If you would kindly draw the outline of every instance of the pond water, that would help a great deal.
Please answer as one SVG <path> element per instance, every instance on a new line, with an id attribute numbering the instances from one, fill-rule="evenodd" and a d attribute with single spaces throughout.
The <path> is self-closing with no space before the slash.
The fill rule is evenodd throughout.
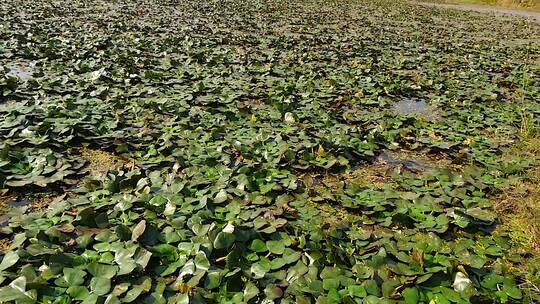
<path id="1" fill-rule="evenodd" d="M 401 166 L 411 171 L 418 172 L 424 171 L 430 168 L 429 164 L 424 161 L 420 160 L 404 159 L 399 159 L 389 153 L 383 152 L 377 156 L 377 160 L 382 163 L 386 163 L 392 167 L 396 167 Z"/>
<path id="2" fill-rule="evenodd" d="M 12 207 L 22 207 L 28 204 L 28 201 L 24 200 L 13 200 L 9 202 L 8 201 L 8 205 Z"/>
<path id="3" fill-rule="evenodd" d="M 392 110 L 395 114 L 400 115 L 413 115 L 415 114 L 423 117 L 427 119 L 432 119 L 436 118 L 436 112 L 434 108 L 428 104 L 425 100 L 419 99 L 410 99 L 406 98 L 408 99 L 403 99 L 397 102 L 392 106 Z"/>
<path id="4" fill-rule="evenodd" d="M 10 218 L 8 215 L 0 215 L 0 227 L 4 227 L 7 226 L 8 223 Z"/>
<path id="5" fill-rule="evenodd" d="M 35 71 L 35 64 L 19 63 L 10 63 L 5 66 L 6 74 L 6 76 L 17 77 L 22 81 L 27 81 L 32 78 Z"/>
<path id="6" fill-rule="evenodd" d="M 30 201 L 25 199 L 13 199 L 6 201 L 4 206 L 8 208 L 0 210 L 0 227 L 4 227 L 8 225 L 9 220 L 14 216 L 22 214 L 26 212 L 28 207 L 27 207 Z"/>

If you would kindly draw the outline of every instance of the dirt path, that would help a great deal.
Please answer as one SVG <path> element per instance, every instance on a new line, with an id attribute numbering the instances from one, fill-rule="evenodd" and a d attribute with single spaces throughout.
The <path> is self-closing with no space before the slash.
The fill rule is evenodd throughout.
<path id="1" fill-rule="evenodd" d="M 498 7 L 486 5 L 474 4 L 444 4 L 440 3 L 418 2 L 414 3 L 425 6 L 443 8 L 455 9 L 468 11 L 472 11 L 484 13 L 504 14 L 524 17 L 540 21 L 540 12 L 517 9 Z"/>

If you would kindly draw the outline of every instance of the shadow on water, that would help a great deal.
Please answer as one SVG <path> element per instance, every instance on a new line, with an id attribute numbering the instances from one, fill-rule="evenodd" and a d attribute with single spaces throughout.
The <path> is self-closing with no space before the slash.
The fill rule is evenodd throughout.
<path id="1" fill-rule="evenodd" d="M 31 201 L 24 199 L 12 199 L 4 202 L 3 208 L 0 211 L 0 227 L 6 227 L 13 216 L 26 212 Z"/>
<path id="2" fill-rule="evenodd" d="M 432 168 L 427 162 L 420 160 L 403 159 L 399 159 L 392 155 L 383 151 L 382 153 L 377 156 L 377 161 L 379 162 L 388 164 L 391 168 L 398 167 L 402 167 L 410 171 L 415 172 L 421 172 L 426 170 Z"/>
<path id="3" fill-rule="evenodd" d="M 9 219 L 10 217 L 7 215 L 0 215 L 0 227 L 6 227 L 8 225 Z"/>
<path id="4" fill-rule="evenodd" d="M 14 200 L 9 202 L 8 201 L 8 205 L 12 207 L 22 207 L 27 205 L 28 203 L 28 201 L 26 200 Z"/>

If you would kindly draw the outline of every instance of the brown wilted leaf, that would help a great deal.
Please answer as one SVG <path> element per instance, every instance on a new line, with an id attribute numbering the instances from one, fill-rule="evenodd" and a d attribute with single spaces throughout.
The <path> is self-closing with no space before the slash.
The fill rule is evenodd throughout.
<path id="1" fill-rule="evenodd" d="M 77 243 L 75 239 L 72 238 L 70 239 L 69 240 L 65 242 L 65 245 L 68 247 L 74 247 Z"/>
<path id="2" fill-rule="evenodd" d="M 74 231 L 75 229 L 75 228 L 72 224 L 68 223 L 64 223 L 64 224 L 57 226 L 56 225 L 56 230 L 57 230 L 64 233 L 70 233 Z"/>
<path id="3" fill-rule="evenodd" d="M 412 259 L 416 262 L 417 262 L 422 268 L 424 264 L 423 255 L 423 251 L 415 248 L 412 251 Z"/>

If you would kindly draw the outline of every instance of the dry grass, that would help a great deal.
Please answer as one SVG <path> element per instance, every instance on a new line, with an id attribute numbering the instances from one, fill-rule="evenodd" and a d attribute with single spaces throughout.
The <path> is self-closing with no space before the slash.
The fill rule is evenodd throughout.
<path id="1" fill-rule="evenodd" d="M 340 227 L 344 225 L 348 225 L 357 221 L 360 216 L 349 211 L 345 208 L 340 206 L 327 203 L 323 202 L 318 202 L 308 201 L 307 204 L 309 206 L 315 208 L 320 212 L 319 215 L 325 225 L 332 227 Z"/>
<path id="2" fill-rule="evenodd" d="M 491 3 L 499 6 L 510 7 L 525 8 L 536 9 L 540 9 L 540 4 L 535 0 L 498 0 L 496 1 L 480 1 L 483 2 L 494 2 L 496 3 Z"/>
<path id="3" fill-rule="evenodd" d="M 31 211 L 41 210 L 46 208 L 51 204 L 56 201 L 58 201 L 62 199 L 67 195 L 65 194 L 51 193 L 36 193 L 38 194 L 34 194 L 27 198 L 28 202 L 28 206 L 30 207 Z"/>
<path id="4" fill-rule="evenodd" d="M 427 168 L 425 169 L 444 169 L 442 168 L 452 170 L 459 171 L 463 169 L 463 165 L 454 162 L 448 155 L 441 153 L 428 153 L 416 151 L 406 150 L 399 150 L 387 152 L 388 156 L 395 160 L 409 160 L 417 162 L 424 164 Z"/>
<path id="5" fill-rule="evenodd" d="M 89 162 L 86 168 L 91 175 L 104 175 L 110 170 L 121 167 L 126 163 L 120 158 L 111 153 L 105 151 L 92 149 L 84 147 L 80 151 L 81 157 Z"/>
<path id="6" fill-rule="evenodd" d="M 535 0 L 438 0 L 440 1 L 434 0 L 436 1 L 423 1 L 426 2 L 433 2 L 453 4 L 480 4 L 498 6 L 510 8 L 515 8 L 535 10 L 540 10 L 540 5 L 539 1 Z"/>
<path id="7" fill-rule="evenodd" d="M 8 202 L 15 201 L 23 202 L 23 205 L 28 206 L 28 211 L 32 211 L 44 209 L 50 205 L 55 200 L 61 199 L 66 195 L 60 195 L 57 193 L 34 193 L 26 195 L 17 195 L 13 194 L 8 196 L 0 196 L 0 215 L 9 213 L 8 212 L 14 207 L 8 204 L 10 203 Z"/>
<path id="8" fill-rule="evenodd" d="M 7 217 L 7 216 L 2 215 L 8 213 L 11 207 L 7 204 L 12 200 L 16 199 L 16 196 L 12 195 L 0 195 L 0 222 L 3 222 Z M 0 236 L 0 252 L 6 252 L 10 249 L 11 243 L 8 239 L 2 238 Z"/>
<path id="9" fill-rule="evenodd" d="M 310 187 L 323 186 L 331 188 L 340 187 L 345 183 L 351 183 L 360 186 L 369 186 L 375 188 L 383 188 L 390 180 L 394 172 L 399 172 L 402 168 L 390 164 L 378 157 L 373 163 L 364 165 L 354 170 L 341 173 L 307 173 L 299 174 L 300 178 L 307 182 Z M 458 171 L 463 169 L 463 165 L 454 163 L 450 158 L 442 154 L 428 154 L 420 152 L 405 150 L 387 151 L 385 153 L 390 159 L 398 161 L 413 161 L 425 166 L 426 171 L 433 169 L 441 168 Z"/>
<path id="10" fill-rule="evenodd" d="M 499 198 L 495 206 L 496 210 L 502 218 L 506 229 L 511 231 L 510 235 L 514 242 L 519 245 L 519 250 L 528 253 L 533 253 L 540 258 L 540 136 L 525 138 L 516 146 L 506 152 L 504 158 L 507 159 L 524 158 L 529 160 L 531 164 L 529 168 L 522 178 L 515 180 L 510 188 L 505 191 Z"/>
<path id="11" fill-rule="evenodd" d="M 335 194 L 348 184 L 363 187 L 378 189 L 384 188 L 391 184 L 393 175 L 407 169 L 398 166 L 392 165 L 379 157 L 372 163 L 364 165 L 356 169 L 342 173 L 304 173 L 298 175 L 311 193 L 310 197 L 317 198 L 314 200 L 309 200 L 308 205 L 319 210 L 324 223 L 333 227 L 337 227 L 358 221 L 359 215 L 342 206 L 330 203 L 336 199 Z M 414 161 L 425 166 L 425 171 L 441 168 L 453 170 L 461 170 L 462 166 L 454 164 L 450 158 L 442 154 L 428 154 L 420 152 L 403 150 L 397 151 L 386 151 L 385 153 L 390 159 L 400 161 Z"/>
<path id="12" fill-rule="evenodd" d="M 9 204 L 9 202 L 14 201 L 25 201 L 28 208 L 25 212 L 29 212 L 47 208 L 53 201 L 64 198 L 65 195 L 61 195 L 48 193 L 35 193 L 21 198 L 20 196 L 13 194 L 0 196 L 0 223 L 4 222 L 9 219 L 9 213 L 14 207 Z M 11 242 L 8 238 L 4 238 L 0 235 L 0 253 L 9 251 L 11 248 Z"/>
<path id="13" fill-rule="evenodd" d="M 499 0 L 495 1 L 485 1 L 488 2 L 496 2 L 491 4 L 494 4 L 500 6 L 508 7 L 527 8 L 534 9 L 538 9 L 540 8 L 540 4 L 535 0 Z"/>
<path id="14" fill-rule="evenodd" d="M 15 200 L 17 197 L 14 195 L 0 195 L 0 215 L 7 213 L 11 207 L 7 204 L 11 201 Z"/>
<path id="15" fill-rule="evenodd" d="M 366 165 L 352 171 L 343 173 L 304 173 L 299 175 L 308 189 L 311 193 L 310 197 L 316 197 L 316 199 L 307 201 L 307 205 L 318 210 L 322 219 L 324 224 L 330 227 L 338 227 L 349 224 L 356 221 L 358 215 L 350 212 L 344 207 L 328 202 L 336 199 L 335 194 L 347 184 L 352 183 L 359 186 L 368 186 L 376 188 L 381 188 L 390 181 L 391 177 L 389 173 L 392 169 L 389 165 L 379 162 Z"/>
<path id="16" fill-rule="evenodd" d="M 388 181 L 390 177 L 390 172 L 392 168 L 387 164 L 379 163 L 375 163 L 364 167 L 362 167 L 349 173 L 343 174 L 341 177 L 356 184 L 360 186 L 371 186 L 375 188 L 382 188 Z"/>
<path id="17" fill-rule="evenodd" d="M 389 165 L 378 162 L 363 166 L 355 170 L 342 173 L 313 173 L 311 172 L 299 174 L 299 177 L 310 191 L 316 193 L 323 189 L 328 189 L 331 193 L 335 193 L 339 189 L 343 188 L 346 183 L 353 183 L 360 186 L 371 186 L 375 188 L 381 188 L 389 181 L 390 177 L 389 173 L 392 169 Z"/>
<path id="18" fill-rule="evenodd" d="M 511 232 L 510 236 L 513 242 L 519 245 L 518 249 L 520 253 L 525 254 L 533 253 L 540 257 L 540 184 L 529 182 L 520 182 L 512 187 L 512 189 L 503 195 L 504 199 L 498 202 L 496 206 L 496 210 L 503 219 L 505 228 Z"/>
<path id="19" fill-rule="evenodd" d="M 516 271 L 522 274 L 522 282 L 520 287 L 526 292 L 527 299 L 526 303 L 538 303 L 540 299 L 540 136 L 523 138 L 517 145 L 505 152 L 503 159 L 510 160 L 520 158 L 529 160 L 530 166 L 523 176 L 513 181 L 512 186 L 503 193 L 496 201 L 495 208 L 503 223 L 498 229 L 499 233 L 507 234 L 511 238 L 514 253 L 522 257 L 520 264 L 516 265 Z"/>
<path id="20" fill-rule="evenodd" d="M 0 252 L 6 252 L 10 250 L 11 248 L 11 242 L 7 239 L 0 238 Z"/>

